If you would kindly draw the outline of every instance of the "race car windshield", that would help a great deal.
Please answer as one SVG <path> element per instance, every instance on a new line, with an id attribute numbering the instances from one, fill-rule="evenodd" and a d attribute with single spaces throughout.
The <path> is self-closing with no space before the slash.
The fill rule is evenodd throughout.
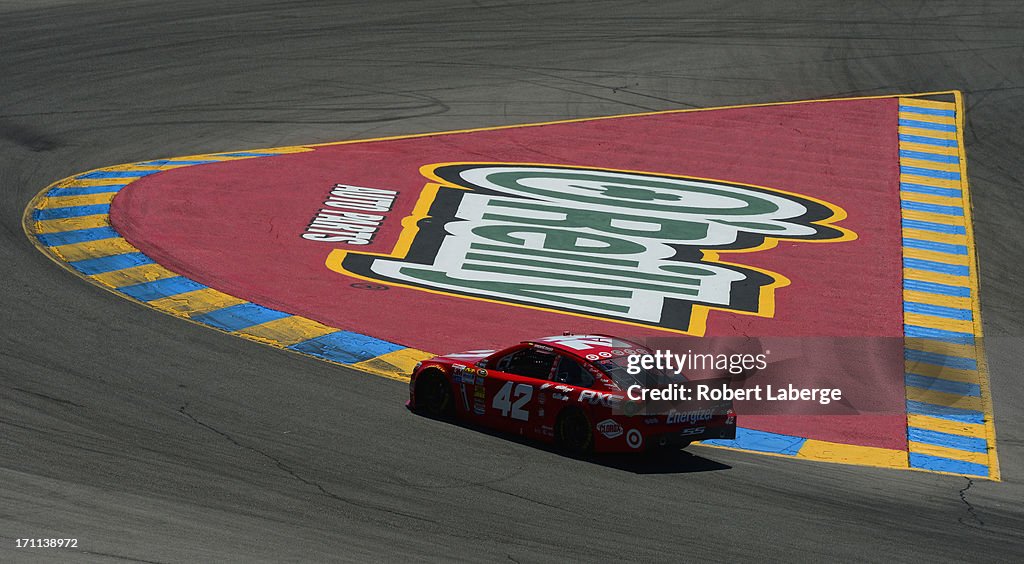
<path id="1" fill-rule="evenodd" d="M 644 369 L 639 367 L 638 374 L 630 374 L 628 370 L 629 364 L 627 357 L 615 357 L 610 359 L 594 361 L 596 365 L 611 378 L 620 389 L 625 390 L 634 385 L 639 385 L 645 388 L 661 388 L 685 382 L 685 378 L 667 373 L 659 369 Z"/>

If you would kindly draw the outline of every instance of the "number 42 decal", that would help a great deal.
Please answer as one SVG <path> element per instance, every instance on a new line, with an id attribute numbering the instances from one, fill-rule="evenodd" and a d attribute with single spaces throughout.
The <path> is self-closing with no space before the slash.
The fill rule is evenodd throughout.
<path id="1" fill-rule="evenodd" d="M 513 382 L 506 382 L 493 399 L 492 403 L 492 407 L 500 410 L 503 416 L 523 421 L 529 421 L 529 411 L 523 407 L 532 399 L 533 388 L 531 385 L 522 383 L 516 384 L 513 391 Z"/>

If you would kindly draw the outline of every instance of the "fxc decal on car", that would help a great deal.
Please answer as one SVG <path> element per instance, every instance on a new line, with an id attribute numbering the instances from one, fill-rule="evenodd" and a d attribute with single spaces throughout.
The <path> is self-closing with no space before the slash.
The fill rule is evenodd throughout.
<path id="1" fill-rule="evenodd" d="M 847 217 L 840 207 L 811 198 L 764 187 L 661 174 L 563 166 L 492 163 L 428 164 L 420 172 L 432 181 L 423 189 L 413 214 L 403 222 L 404 230 L 395 251 L 387 255 L 334 250 L 327 266 L 349 276 L 423 290 L 701 334 L 707 307 L 765 316 L 774 315 L 774 289 L 789 284 L 784 275 L 719 260 L 718 251 L 745 252 L 773 248 L 779 240 L 838 241 L 855 239 L 856 234 L 833 224 Z"/>

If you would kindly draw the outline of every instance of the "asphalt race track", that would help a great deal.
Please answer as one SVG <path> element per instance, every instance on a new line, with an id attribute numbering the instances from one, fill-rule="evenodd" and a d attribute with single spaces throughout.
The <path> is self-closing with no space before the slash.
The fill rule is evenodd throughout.
<path id="1" fill-rule="evenodd" d="M 413 2 L 87 2 L 0 1 L 0 200 L 3 326 L 0 371 L 0 561 L 263 561 L 445 559 L 502 561 L 723 560 L 1020 561 L 1024 556 L 1024 459 L 1020 374 L 1024 208 L 1016 197 L 1024 177 L 1019 134 L 1024 96 L 1024 8 L 1015 2 L 591 2 L 585 3 Z M 789 460 L 697 446 L 669 461 L 574 460 L 530 444 L 409 415 L 405 385 L 221 334 L 138 306 L 73 277 L 35 250 L 20 226 L 26 203 L 46 185 L 83 170 L 142 159 L 679 108 L 950 90 L 963 90 L 986 345 L 991 376 L 1002 481 Z M 15 538 L 78 538 L 77 549 L 18 549 Z"/>

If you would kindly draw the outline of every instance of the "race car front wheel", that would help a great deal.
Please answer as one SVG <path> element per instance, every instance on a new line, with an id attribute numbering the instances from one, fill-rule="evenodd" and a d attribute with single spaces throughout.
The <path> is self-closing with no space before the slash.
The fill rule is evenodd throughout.
<path id="1" fill-rule="evenodd" d="M 574 456 L 584 455 L 590 453 L 593 447 L 593 436 L 589 420 L 583 412 L 575 408 L 567 408 L 559 417 L 555 431 L 556 440 L 559 447 L 565 452 Z"/>
<path id="2" fill-rule="evenodd" d="M 428 370 L 417 378 L 415 394 L 416 407 L 425 414 L 433 417 L 444 418 L 454 416 L 454 404 L 450 387 L 444 374 L 436 370 Z"/>

